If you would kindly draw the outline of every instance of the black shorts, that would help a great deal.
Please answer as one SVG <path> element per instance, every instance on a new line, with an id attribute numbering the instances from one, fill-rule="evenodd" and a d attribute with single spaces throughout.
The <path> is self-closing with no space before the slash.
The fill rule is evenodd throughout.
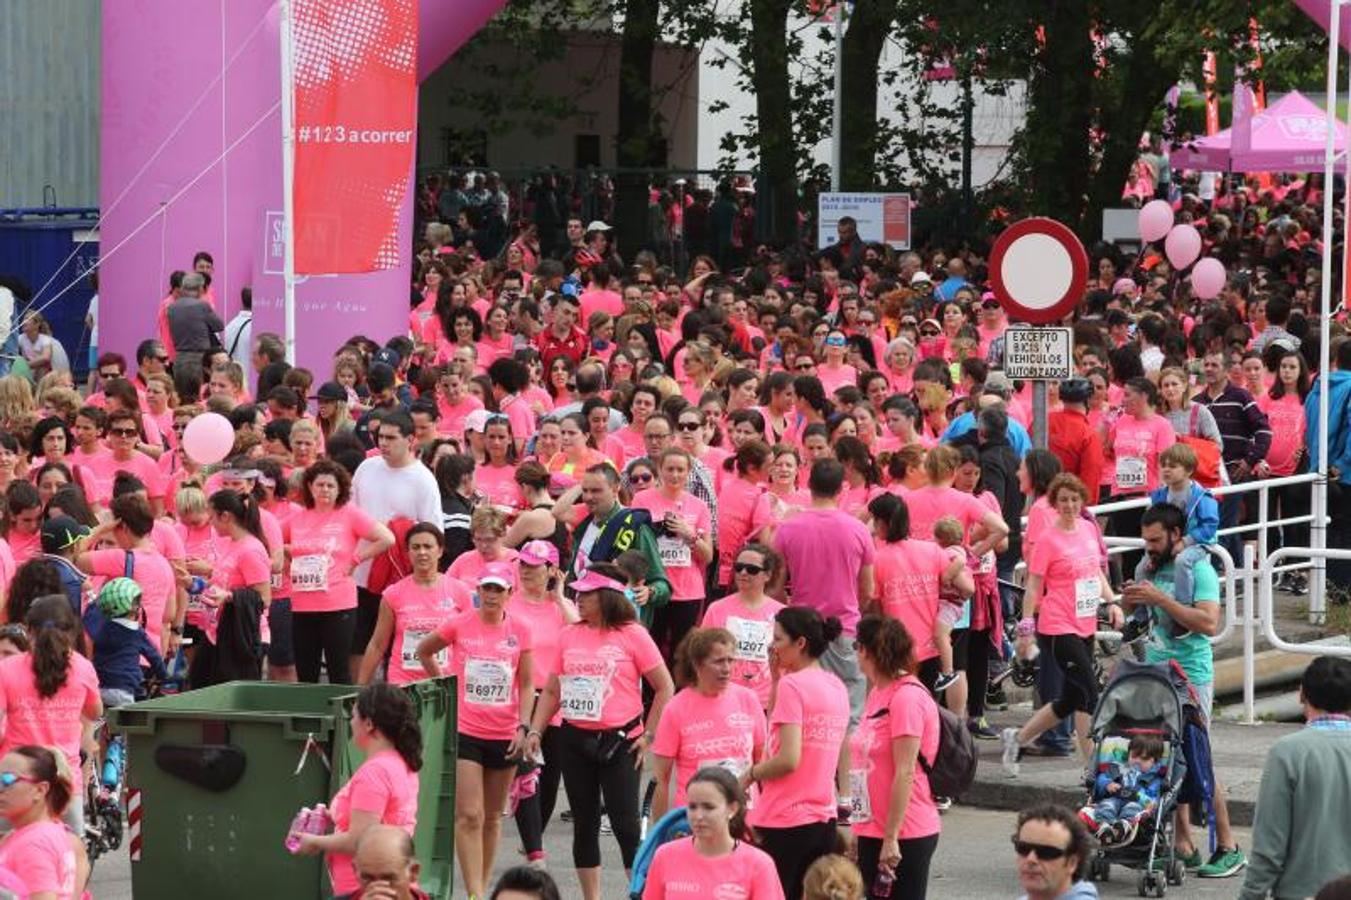
<path id="1" fill-rule="evenodd" d="M 358 587 L 357 592 L 357 606 L 351 654 L 359 656 L 363 655 L 373 634 L 378 617 L 381 595 L 369 591 L 364 588 Z"/>
<path id="2" fill-rule="evenodd" d="M 1097 677 L 1093 663 L 1093 637 L 1084 638 L 1076 634 L 1039 635 L 1037 639 L 1043 665 L 1048 660 L 1060 670 L 1065 678 L 1060 697 L 1051 700 L 1052 709 L 1058 718 L 1063 718 L 1077 711 L 1091 715 L 1095 710 L 1098 698 Z"/>
<path id="3" fill-rule="evenodd" d="M 492 740 L 480 738 L 460 732 L 458 736 L 457 759 L 476 763 L 487 769 L 499 770 L 517 767 L 518 760 L 507 758 L 507 751 L 510 745 L 510 740 Z"/>
<path id="4" fill-rule="evenodd" d="M 277 667 L 289 667 L 295 664 L 293 636 L 291 599 L 287 598 L 271 600 L 267 614 L 271 637 L 267 652 L 267 660 L 269 665 Z"/>

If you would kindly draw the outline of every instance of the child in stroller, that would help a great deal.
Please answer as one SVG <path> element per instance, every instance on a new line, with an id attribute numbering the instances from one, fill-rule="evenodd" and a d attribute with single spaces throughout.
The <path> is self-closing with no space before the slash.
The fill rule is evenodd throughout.
<path id="1" fill-rule="evenodd" d="M 1105 845 L 1129 844 L 1134 838 L 1140 821 L 1158 801 L 1167 781 L 1164 768 L 1160 765 L 1164 752 L 1163 741 L 1155 735 L 1138 734 L 1132 737 L 1128 746 L 1126 763 L 1112 762 L 1107 764 L 1095 780 L 1091 802 L 1079 810 L 1079 817 L 1093 834 Z"/>

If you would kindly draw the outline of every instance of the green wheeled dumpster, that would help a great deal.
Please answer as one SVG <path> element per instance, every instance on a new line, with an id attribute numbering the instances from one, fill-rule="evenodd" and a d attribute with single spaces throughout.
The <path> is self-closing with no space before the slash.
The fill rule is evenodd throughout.
<path id="1" fill-rule="evenodd" d="M 322 858 L 294 856 L 282 846 L 292 819 L 301 807 L 329 802 L 363 759 L 350 739 L 350 714 L 356 698 L 354 686 L 233 682 L 110 710 L 111 727 L 127 739 L 127 843 L 131 858 L 133 893 L 140 898 L 190 896 L 195 900 L 236 900 L 240 897 L 322 898 L 332 896 Z M 456 719 L 454 678 L 439 678 L 405 686 L 419 716 L 424 744 L 415 846 L 421 866 L 420 885 L 434 898 L 450 898 L 452 885 Z"/>

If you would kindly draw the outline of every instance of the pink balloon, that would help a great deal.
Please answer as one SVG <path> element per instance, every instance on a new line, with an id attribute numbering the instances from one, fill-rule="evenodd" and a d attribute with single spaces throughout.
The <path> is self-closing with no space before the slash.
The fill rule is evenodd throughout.
<path id="1" fill-rule="evenodd" d="M 182 441 L 183 449 L 193 460 L 202 465 L 210 465 L 221 461 L 226 458 L 234 444 L 235 436 L 234 431 L 228 419 L 217 413 L 208 412 L 198 415 L 190 421 L 183 432 Z"/>
<path id="2" fill-rule="evenodd" d="M 1226 272 L 1222 263 L 1213 257 L 1207 257 L 1197 262 L 1191 273 L 1190 278 L 1194 295 L 1200 299 L 1207 300 L 1218 296 L 1226 281 Z"/>
<path id="3" fill-rule="evenodd" d="M 1156 241 L 1164 237 L 1172 226 L 1174 221 L 1174 215 L 1171 205 L 1162 199 L 1151 201 L 1141 208 L 1138 219 L 1139 229 L 1142 240 L 1149 242 Z"/>
<path id="4" fill-rule="evenodd" d="M 1168 259 L 1174 268 L 1179 270 L 1184 269 L 1197 259 L 1200 254 L 1202 242 L 1199 232 L 1190 224 L 1183 224 L 1173 227 L 1168 233 L 1165 242 L 1165 251 Z"/>

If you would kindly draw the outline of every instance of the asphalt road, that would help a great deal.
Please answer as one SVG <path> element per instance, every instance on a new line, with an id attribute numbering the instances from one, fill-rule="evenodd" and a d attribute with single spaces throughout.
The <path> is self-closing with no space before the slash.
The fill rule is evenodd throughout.
<path id="1" fill-rule="evenodd" d="M 944 815 L 943 830 L 931 874 L 929 900 L 1011 900 L 1022 893 L 1017 881 L 1009 839 L 1016 816 L 1011 813 L 956 807 Z M 129 864 L 125 851 L 100 860 L 95 868 L 91 889 L 96 900 L 126 900 L 133 897 Z M 550 869 L 559 880 L 563 897 L 575 898 L 580 896 L 570 864 L 571 826 L 554 819 L 546 835 L 546 847 L 551 859 Z M 627 885 L 618 862 L 618 850 L 612 838 L 602 836 L 604 864 L 603 896 L 617 899 L 627 897 Z M 1192 898 L 1233 897 L 1237 892 L 1241 876 L 1223 880 L 1190 879 L 1172 895 Z M 1137 897 L 1133 873 L 1115 868 L 1111 883 L 1098 885 L 1103 898 Z M 514 826 L 507 822 L 497 871 L 517 862 Z M 1239 829 L 1240 845 L 1248 845 L 1248 832 Z M 465 896 L 457 882 L 455 897 Z"/>

